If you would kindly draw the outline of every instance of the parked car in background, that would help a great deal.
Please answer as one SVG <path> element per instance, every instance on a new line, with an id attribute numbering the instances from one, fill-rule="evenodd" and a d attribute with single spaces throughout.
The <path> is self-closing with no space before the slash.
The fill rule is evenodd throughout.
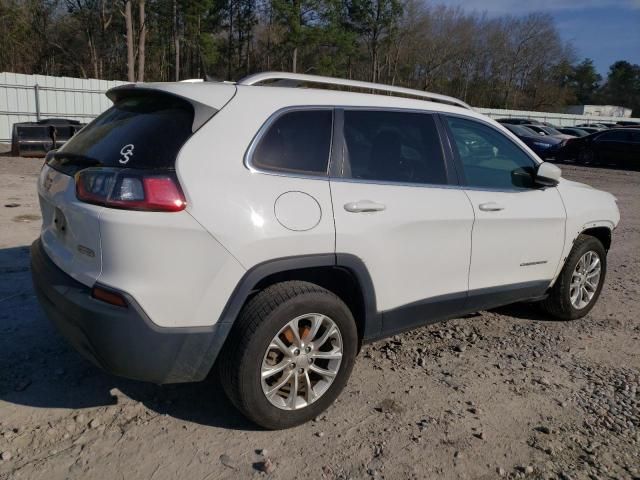
<path id="1" fill-rule="evenodd" d="M 597 133 L 604 130 L 603 128 L 584 126 L 579 126 L 577 127 L 584 131 L 585 131 L 590 134 L 595 133 Z"/>
<path id="2" fill-rule="evenodd" d="M 603 130 L 609 128 L 604 125 L 597 123 L 584 123 L 582 124 L 575 125 L 581 128 L 584 127 L 594 128 L 599 130 Z"/>
<path id="3" fill-rule="evenodd" d="M 517 118 L 513 117 L 515 118 L 507 118 L 497 119 L 496 121 L 500 123 L 505 124 L 523 125 L 530 124 L 541 125 L 542 123 L 538 121 L 533 119 L 523 118 Z"/>
<path id="4" fill-rule="evenodd" d="M 636 169 L 640 168 L 640 128 L 616 128 L 599 132 L 583 137 L 574 139 L 567 142 L 562 149 L 562 157 L 566 159 L 573 159 L 580 164 L 613 165 Z"/>
<path id="5" fill-rule="evenodd" d="M 639 122 L 631 121 L 620 121 L 614 126 L 635 126 L 640 127 L 640 123 Z"/>
<path id="6" fill-rule="evenodd" d="M 539 125 L 532 124 L 528 125 L 523 125 L 526 127 L 543 136 L 549 136 L 557 138 L 562 140 L 565 139 L 574 138 L 574 135 L 570 135 L 564 134 L 553 127 L 549 127 L 544 125 Z"/>
<path id="7" fill-rule="evenodd" d="M 38 157 L 43 157 L 51 150 L 57 149 L 63 145 L 78 131 L 86 125 L 74 120 L 58 118 L 51 118 L 33 122 L 23 122 L 13 124 L 11 151 L 13 156 Z"/>
<path id="8" fill-rule="evenodd" d="M 531 129 L 523 125 L 503 124 L 503 126 L 513 133 L 536 153 L 540 158 L 544 159 L 555 158 L 564 141 L 564 140 L 550 136 L 544 136 L 540 135 Z"/>
<path id="9" fill-rule="evenodd" d="M 583 129 L 575 127 L 560 127 L 556 129 L 563 134 L 570 135 L 576 137 L 582 137 L 588 135 L 590 133 Z"/>

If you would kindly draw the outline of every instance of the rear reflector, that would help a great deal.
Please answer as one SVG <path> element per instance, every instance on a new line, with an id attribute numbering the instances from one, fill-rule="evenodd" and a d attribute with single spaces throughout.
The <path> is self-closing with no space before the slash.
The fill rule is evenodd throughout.
<path id="1" fill-rule="evenodd" d="M 76 183 L 76 196 L 81 201 L 113 208 L 136 210 L 174 212 L 183 210 L 186 206 L 186 201 L 173 172 L 167 172 L 159 173 L 140 170 L 109 168 L 87 168 L 77 173 L 75 177 Z"/>
<path id="2" fill-rule="evenodd" d="M 100 300 L 115 306 L 123 307 L 127 308 L 127 303 L 124 297 L 118 293 L 105 289 L 101 287 L 93 287 L 91 294 L 94 299 Z"/>

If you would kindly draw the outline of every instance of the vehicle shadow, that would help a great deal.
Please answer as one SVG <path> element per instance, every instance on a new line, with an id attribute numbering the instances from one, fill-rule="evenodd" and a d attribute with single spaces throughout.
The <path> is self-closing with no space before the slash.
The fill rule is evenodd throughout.
<path id="1" fill-rule="evenodd" d="M 249 431 L 260 428 L 244 418 L 228 401 L 215 374 L 203 382 L 186 384 L 158 385 L 124 379 L 107 374 L 96 367 L 71 348 L 48 321 L 39 306 L 32 287 L 29 266 L 29 250 L 27 246 L 0 249 L 0 419 L 2 415 L 3 403 L 46 409 L 59 408 L 74 410 L 112 405 L 118 402 L 119 393 L 115 396 L 111 393 L 116 389 L 130 399 L 143 405 L 154 412 L 203 425 L 229 429 Z"/>
<path id="2" fill-rule="evenodd" d="M 503 315 L 519 319 L 548 322 L 556 322 L 559 320 L 544 312 L 536 303 L 526 302 L 507 305 L 493 309 L 489 311 Z"/>

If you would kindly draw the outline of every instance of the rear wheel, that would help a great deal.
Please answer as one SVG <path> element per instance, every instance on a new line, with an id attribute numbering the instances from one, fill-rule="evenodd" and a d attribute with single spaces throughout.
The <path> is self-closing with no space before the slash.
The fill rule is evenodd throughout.
<path id="1" fill-rule="evenodd" d="M 606 270 L 606 252 L 602 244 L 597 238 L 586 235 L 580 235 L 576 241 L 572 250 L 561 272 L 548 297 L 541 304 L 546 312 L 560 319 L 569 320 L 583 317 L 593 308 L 600 294 L 604 282 Z"/>
<path id="2" fill-rule="evenodd" d="M 326 409 L 338 396 L 349 378 L 356 356 L 358 340 L 356 326 L 349 308 L 334 294 L 312 283 L 291 281 L 273 285 L 259 293 L 245 305 L 221 355 L 220 374 L 224 389 L 232 403 L 249 419 L 268 429 L 288 428 L 308 421 Z"/>
<path id="3" fill-rule="evenodd" d="M 595 153 L 591 150 L 587 148 L 583 148 L 578 154 L 578 163 L 585 165 L 590 164 L 597 164 L 598 162 Z"/>

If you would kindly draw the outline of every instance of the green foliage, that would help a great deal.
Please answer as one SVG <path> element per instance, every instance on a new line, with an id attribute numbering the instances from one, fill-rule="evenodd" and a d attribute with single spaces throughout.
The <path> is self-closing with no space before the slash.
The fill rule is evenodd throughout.
<path id="1" fill-rule="evenodd" d="M 640 110 L 640 65 L 630 63 L 626 61 L 618 61 L 610 66 L 606 82 L 603 86 L 599 96 L 600 101 L 607 104 L 624 106 L 631 109 L 637 114 Z"/>
<path id="2" fill-rule="evenodd" d="M 640 110 L 640 67 L 621 60 L 612 66 L 604 84 L 589 58 L 576 64 L 571 46 L 561 41 L 552 17 L 544 14 L 490 18 L 480 14 L 416 0 L 131 0 L 135 43 L 140 36 L 138 3 L 144 1 L 146 14 L 145 73 L 146 81 L 172 81 L 178 72 L 179 78 L 208 77 L 233 80 L 260 70 L 295 70 L 301 72 L 383 82 L 458 96 L 474 106 L 557 110 L 570 103 L 610 103 Z M 124 14 L 125 0 L 0 0 L 0 71 L 121 79 L 127 77 L 127 44 Z M 133 46 L 137 59 L 139 45 Z"/>
<path id="3" fill-rule="evenodd" d="M 602 77 L 597 72 L 591 59 L 586 58 L 580 63 L 574 66 L 568 77 L 569 85 L 573 88 L 578 104 L 589 104 L 593 102 L 594 95 L 598 91 Z"/>

